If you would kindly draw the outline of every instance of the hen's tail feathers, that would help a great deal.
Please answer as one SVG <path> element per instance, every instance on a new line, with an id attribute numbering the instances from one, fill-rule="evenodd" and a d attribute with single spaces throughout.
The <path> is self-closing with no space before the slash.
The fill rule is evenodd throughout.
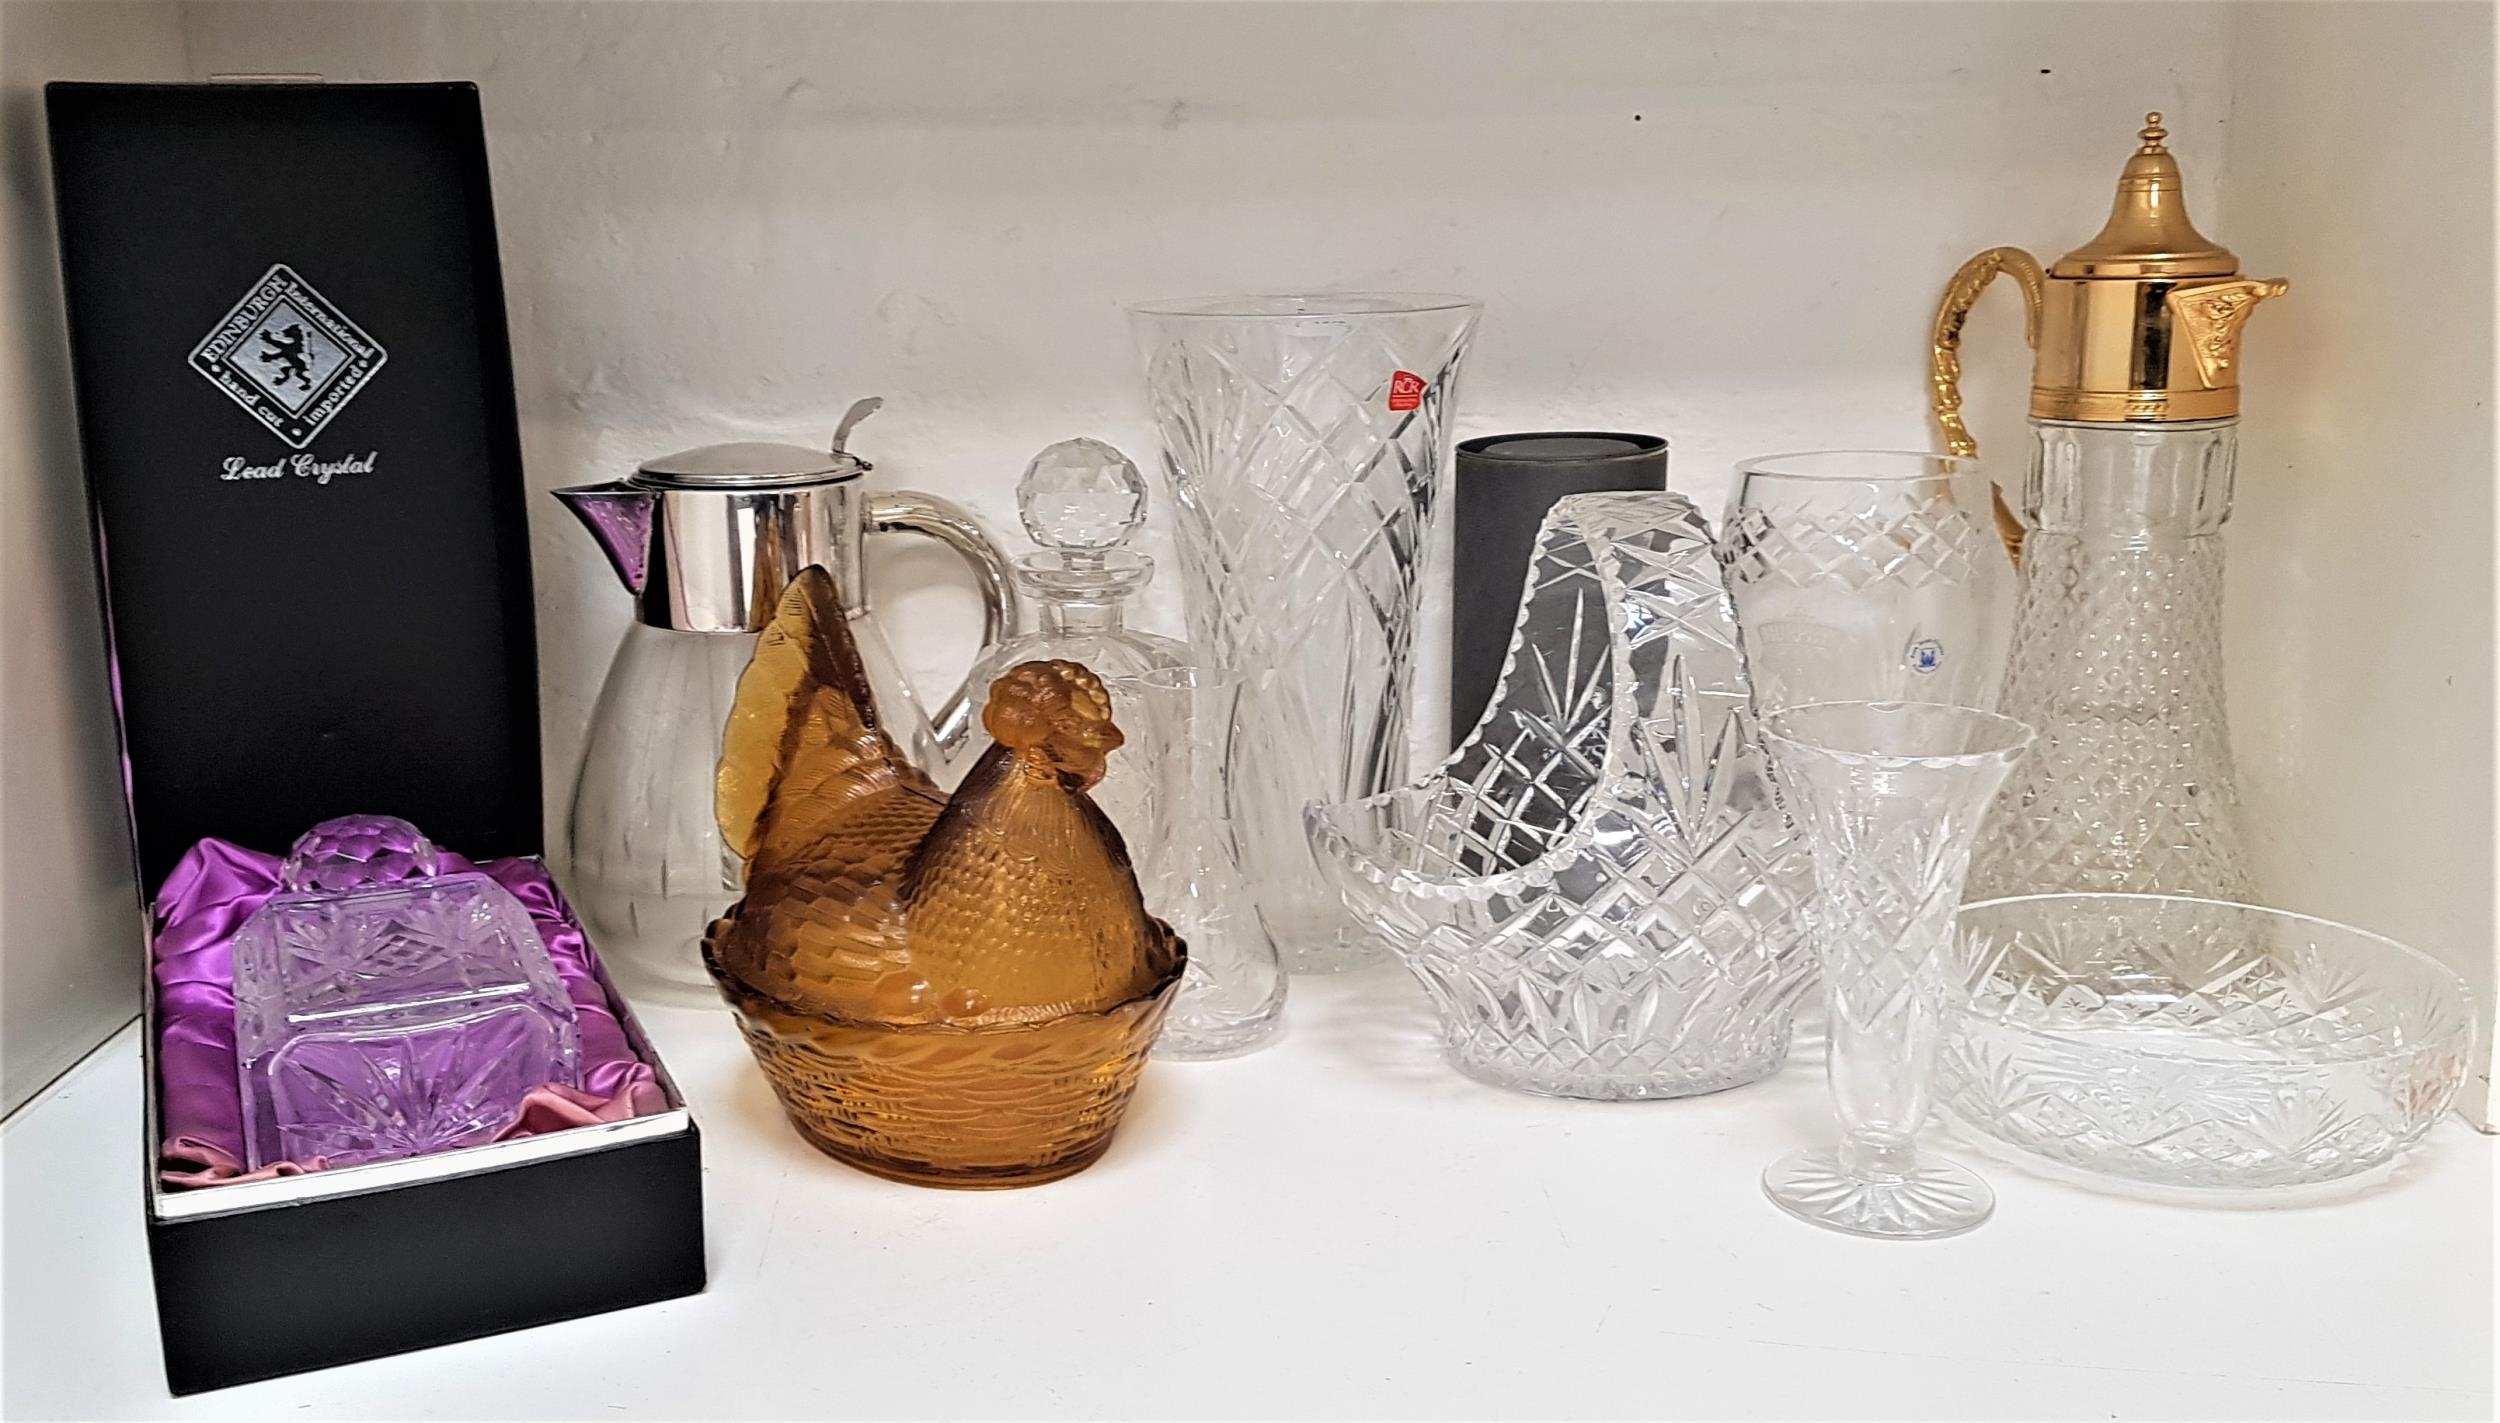
<path id="1" fill-rule="evenodd" d="M 795 808 L 813 803 L 830 808 L 861 794 L 903 783 L 936 790 L 880 730 L 873 694 L 832 577 L 821 566 L 804 569 L 785 592 L 740 679 L 723 738 L 723 754 L 716 780 L 715 818 L 728 848 L 751 860 L 764 839 L 767 810 L 778 801 Z"/>

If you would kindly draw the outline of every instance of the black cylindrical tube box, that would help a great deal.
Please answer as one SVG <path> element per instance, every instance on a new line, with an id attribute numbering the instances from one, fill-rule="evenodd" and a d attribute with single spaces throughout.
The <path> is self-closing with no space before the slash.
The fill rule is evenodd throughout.
<path id="1" fill-rule="evenodd" d="M 1658 435 L 1570 431 L 1484 436 L 1457 445 L 1451 638 L 1450 737 L 1454 745 L 1475 729 L 1501 677 L 1539 527 L 1553 504 L 1568 494 L 1665 489 L 1669 443 Z"/>

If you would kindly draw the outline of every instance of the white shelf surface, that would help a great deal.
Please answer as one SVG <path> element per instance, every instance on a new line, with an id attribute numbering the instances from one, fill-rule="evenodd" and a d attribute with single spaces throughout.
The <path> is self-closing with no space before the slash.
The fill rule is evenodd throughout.
<path id="1" fill-rule="evenodd" d="M 1968 1237 L 1918 1244 L 1860 1242 L 1790 1221 L 1760 1196 L 1758 1170 L 1781 1151 L 1831 1131 L 1818 1062 L 1803 1052 L 1771 1083 L 1682 1103 L 1591 1105 L 1518 1096 L 1463 1080 L 1440 1061 L 1420 993 L 1386 969 L 1295 983 L 1287 1036 L 1262 1054 L 1216 1064 L 1154 1064 L 1113 1152 L 1084 1175 L 1026 1192 L 948 1193 L 885 1183 L 820 1157 L 789 1130 L 724 1013 L 655 1008 L 644 1017 L 703 1125 L 711 1284 L 703 1296 L 174 1401 L 164 1391 L 140 1219 L 136 1030 L 127 1031 L 9 1123 L 0 1139 L 6 1194 L 5 1410 L 9 1417 L 1345 1417 L 2488 1418 L 2493 1413 L 2493 1145 L 2452 1119 L 2387 1183 L 2332 1205 L 2261 1211 L 2182 1208 L 2094 1194 L 1977 1161 L 2001 1195 L 1997 1219 Z"/>

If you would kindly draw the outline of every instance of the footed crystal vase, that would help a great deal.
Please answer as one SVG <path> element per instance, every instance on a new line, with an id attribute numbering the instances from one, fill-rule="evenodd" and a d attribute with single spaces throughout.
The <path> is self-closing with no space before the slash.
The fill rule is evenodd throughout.
<path id="1" fill-rule="evenodd" d="M 1542 527 L 1504 675 L 1482 723 L 1438 771 L 1406 789 L 1309 810 L 1311 842 L 1348 903 L 1422 982 L 1436 1009 L 1453 1064 L 1476 1079 L 1524 1091 L 1601 1100 L 1678 1097 L 1740 1085 L 1771 1073 L 1788 1054 L 1793 1009 L 1811 975 L 1799 911 L 1813 890 L 1809 867 L 1762 780 L 1733 622 L 1703 520 L 1682 496 L 1664 492 L 1574 495 L 1557 502 Z"/>
<path id="2" fill-rule="evenodd" d="M 1925 1238 L 1957 1234 L 1983 1223 L 1993 1209 L 1994 1195 L 1979 1177 L 1957 1164 L 1920 1158 L 1912 1141 L 1932 1107 L 1934 1067 L 1949 1017 L 1966 1001 L 1979 966 L 1954 925 L 1979 821 L 2034 735 L 2023 722 L 1970 708 L 1926 703 L 1831 702 L 1792 707 L 1764 718 L 1763 737 L 1783 799 L 1811 854 L 1819 890 L 1809 915 L 1828 1011 L 1828 1077 L 1843 1136 L 1837 1146 L 1794 1152 L 1765 1171 L 1764 1189 L 1779 1207 L 1814 1224 L 1866 1237 Z"/>
<path id="3" fill-rule="evenodd" d="M 1241 835 L 1254 890 L 1290 971 L 1332 971 L 1369 961 L 1366 940 L 1320 872 L 1301 828 L 1304 806 L 1368 797 L 1404 781 L 1420 579 L 1433 539 L 1449 453 L 1448 402 L 1481 305 L 1470 298 L 1403 294 L 1231 298 L 1148 303 L 1131 309 L 1174 500 L 1190 641 L 1198 658 L 1242 675 L 1244 724 L 1236 754 L 1262 772 L 1241 778 Z"/>

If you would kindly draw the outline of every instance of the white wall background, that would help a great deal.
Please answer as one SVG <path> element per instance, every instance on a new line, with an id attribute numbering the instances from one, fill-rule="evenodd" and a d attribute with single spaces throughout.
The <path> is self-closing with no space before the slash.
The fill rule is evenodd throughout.
<path id="1" fill-rule="evenodd" d="M 2211 185 L 2226 111 L 2225 12 L 2173 15 L 2180 44 L 2153 73 L 2115 11 L 2086 26 L 2055 6 L 568 5 L 192 5 L 192 62 L 204 71 L 286 69 L 363 79 L 474 76 L 484 89 L 534 486 L 617 476 L 649 454 L 756 433 L 820 440 L 850 398 L 878 392 L 890 402 L 855 441 L 886 478 L 957 497 L 1012 532 L 1012 481 L 1042 444 L 1097 433 L 1153 464 L 1122 301 L 1195 292 L 1394 286 L 1482 293 L 1489 304 L 1459 412 L 1461 434 L 1562 424 L 1658 429 L 1677 441 L 1675 479 L 1715 512 L 1728 465 L 1743 453 L 1835 443 L 1923 444 L 1923 334 L 1935 289 L 1969 249 L 2011 236 L 2093 231 L 2142 110 L 2163 107 Z M 564 784 L 626 604 L 590 543 L 549 499 L 536 519 L 551 786 Z M 967 655 L 969 597 L 941 552 L 886 564 L 879 582 L 919 672 L 950 680 Z M 2009 317 L 1995 343 L 2009 372 L 2020 340 Z M 951 597 L 910 596 L 933 577 Z"/>
<path id="2" fill-rule="evenodd" d="M 2285 647 L 2299 627 L 2251 630 L 2295 581 L 2329 589 L 2388 577 L 2401 545 L 2325 537 L 2332 503 L 2394 488 L 2314 428 L 2331 409 L 2294 419 L 2295 392 L 2332 392 L 2417 326 L 2418 268 L 2368 248 L 2378 211 L 2347 217 L 2336 175 L 2386 155 L 2332 133 L 2310 84 L 2347 85 L 2335 104 L 2387 103 L 2369 122 L 2457 191 L 2439 201 L 2483 213 L 2484 300 L 2460 300 L 2428 339 L 2475 346 L 2488 388 L 2489 153 L 2446 125 L 2414 139 L 2395 94 L 2488 85 L 2490 48 L 2459 50 L 2456 21 L 2397 6 L 2246 7 L 2097 4 L 1225 5 L 1135 4 L 278 4 L 191 0 L 180 15 L 192 73 L 306 71 L 338 79 L 474 78 L 485 95 L 532 488 L 615 477 L 649 454 L 728 437 L 822 438 L 853 397 L 890 399 L 854 441 L 888 481 L 952 495 L 1011 532 L 1013 478 L 1043 443 L 1091 432 L 1153 464 L 1121 302 L 1191 292 L 1402 286 L 1481 293 L 1489 306 L 1459 405 L 1459 434 L 1566 425 L 1656 429 L 1676 442 L 1672 480 L 1715 516 L 1736 457 L 1821 444 L 1924 446 L 1926 327 L 1942 280 L 1977 247 L 2018 241 L 2051 257 L 2095 232 L 2143 111 L 2164 111 L 2203 227 L 2296 292 L 2251 326 L 2252 429 L 2233 584 L 2241 652 L 2232 671 L 2256 808 L 2290 812 L 2287 783 L 2338 755 L 2421 679 L 2343 673 L 2335 713 L 2281 710 L 2329 693 Z M 2267 867 L 2297 876 L 2277 896 L 2419 937 L 2490 979 L 2490 823 L 2445 800 L 2456 855 L 2481 867 L 2435 885 L 2391 876 L 2317 789 L 2264 838 Z M 601 558 L 551 499 L 534 503 L 550 787 L 567 786 L 593 695 L 628 611 Z M 2440 485 L 2448 556 L 2489 563 L 2489 421 L 2388 378 L 2384 422 L 2426 431 L 2413 477 Z M 888 550 L 873 581 L 917 673 L 948 682 L 970 654 L 972 600 L 943 552 Z M 2012 299 L 1993 295 L 1972 327 L 1969 408 L 1990 453 L 2018 454 L 2026 365 Z M 2489 623 L 2437 639 L 2462 672 L 2455 697 L 2404 725 L 2417 763 L 2468 757 L 2490 737 Z M 2301 190 L 2241 207 L 2236 166 Z M 2270 473 L 2317 450 L 2344 460 L 2312 485 Z M 2374 810 L 2410 807 L 2430 771 L 2374 787 Z M 2383 845 L 2431 834 L 2409 813 L 2379 834 Z M 2248 134 L 2241 107 L 2268 114 L 2266 137 Z"/>
<path id="3" fill-rule="evenodd" d="M 118 755 L 107 696 L 54 244 L 39 85 L 56 77 L 165 80 L 187 78 L 177 5 L 87 5 L 11 3 L 0 9 L 0 161 L 6 173 L 5 286 L 0 286 L 0 714 L 0 1080 L 0 1114 L 12 1109 L 138 1010 L 140 920 L 119 793 Z"/>
<path id="4" fill-rule="evenodd" d="M 2260 309 L 2246 332 L 2248 399 L 2231 557 L 2228 685 L 2256 871 L 2271 901 L 2373 928 L 2447 956 L 2476 978 L 2489 1049 L 2494 991 L 2493 11 L 2486 5 L 2292 5 L 2246 16 L 2233 33 L 2234 109 L 2222 181 L 2232 217 L 2226 236 L 2258 275 L 2291 275 L 2291 295 Z M 2468 1117 L 2492 1122 L 2489 1071 L 2465 1093 Z"/>

